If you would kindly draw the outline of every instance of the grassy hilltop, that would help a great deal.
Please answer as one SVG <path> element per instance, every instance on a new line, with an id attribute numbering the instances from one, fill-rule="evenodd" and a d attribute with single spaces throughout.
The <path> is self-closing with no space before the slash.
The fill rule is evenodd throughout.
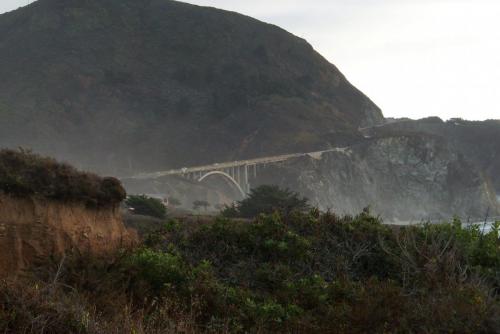
<path id="1" fill-rule="evenodd" d="M 81 202 L 91 206 L 101 206 L 116 205 L 125 199 L 126 193 L 120 182 L 112 177 L 100 177 L 92 173 L 82 172 L 67 164 L 58 162 L 51 158 L 45 157 L 23 150 L 16 151 L 4 149 L 0 151 L 0 192 L 17 197 L 31 197 L 68 202 Z"/>

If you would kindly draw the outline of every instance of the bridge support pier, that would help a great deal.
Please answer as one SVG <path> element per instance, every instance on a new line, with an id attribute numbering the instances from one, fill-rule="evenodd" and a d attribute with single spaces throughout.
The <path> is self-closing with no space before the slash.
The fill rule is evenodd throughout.
<path id="1" fill-rule="evenodd" d="M 244 191 L 248 194 L 249 194 L 250 190 L 249 176 L 248 169 L 248 165 L 246 165 L 242 168 L 244 168 L 244 174 L 243 187 L 242 187 Z"/>

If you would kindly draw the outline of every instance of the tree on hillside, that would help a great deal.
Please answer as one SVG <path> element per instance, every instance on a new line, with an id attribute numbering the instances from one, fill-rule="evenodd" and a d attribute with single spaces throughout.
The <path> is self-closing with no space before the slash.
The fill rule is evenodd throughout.
<path id="1" fill-rule="evenodd" d="M 129 207 L 133 208 L 134 213 L 136 214 L 150 216 L 162 219 L 164 219 L 166 215 L 167 211 L 165 206 L 160 200 L 143 195 L 132 195 L 127 198 L 126 203 Z"/>
<path id="2" fill-rule="evenodd" d="M 300 197 L 298 193 L 290 191 L 289 189 L 282 189 L 277 186 L 264 185 L 251 190 L 248 198 L 238 202 L 232 206 L 225 209 L 223 215 L 231 217 L 235 217 L 252 218 L 262 213 L 269 214 L 278 211 L 286 215 L 293 211 L 306 211 L 310 209 L 307 199 Z"/>
<path id="3" fill-rule="evenodd" d="M 208 201 L 201 200 L 197 200 L 193 202 L 193 208 L 194 210 L 198 210 L 198 209 L 203 207 L 206 212 L 209 206 L 210 208 L 210 203 L 206 202 Z"/>

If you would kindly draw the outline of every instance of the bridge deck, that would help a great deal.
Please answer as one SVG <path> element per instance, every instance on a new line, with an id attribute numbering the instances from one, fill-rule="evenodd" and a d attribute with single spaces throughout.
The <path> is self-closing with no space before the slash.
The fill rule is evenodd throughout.
<path id="1" fill-rule="evenodd" d="M 348 148 L 336 148 L 332 149 L 305 153 L 299 153 L 273 156 L 253 159 L 234 161 L 230 162 L 216 163 L 208 165 L 182 168 L 156 172 L 139 174 L 125 179 L 132 179 L 139 180 L 154 179 L 166 176 L 191 174 L 189 173 L 207 172 L 232 168 L 246 166 L 261 165 L 281 162 L 296 158 L 307 156 L 317 159 L 319 159 L 323 153 L 332 152 L 345 152 Z"/>

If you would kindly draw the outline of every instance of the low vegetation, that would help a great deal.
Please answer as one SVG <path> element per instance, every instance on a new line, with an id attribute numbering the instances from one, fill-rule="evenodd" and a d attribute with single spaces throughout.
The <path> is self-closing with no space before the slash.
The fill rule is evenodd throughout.
<path id="1" fill-rule="evenodd" d="M 101 259 L 93 259 L 81 254 L 40 266 L 27 278 L 15 281 L 5 281 L 0 284 L 0 331 L 31 333 L 246 333 L 297 333 L 493 333 L 500 328 L 500 303 L 497 294 L 500 290 L 500 261 L 499 224 L 488 234 L 484 235 L 475 227 L 463 227 L 458 220 L 447 224 L 396 228 L 385 226 L 367 210 L 355 217 L 342 217 L 312 209 L 307 212 L 261 214 L 252 222 L 217 217 L 208 223 L 183 224 L 177 221 L 170 221 L 148 237 L 141 247 Z"/>
<path id="2" fill-rule="evenodd" d="M 126 203 L 130 209 L 133 209 L 134 214 L 149 216 L 161 219 L 166 218 L 167 210 L 164 204 L 159 199 L 153 198 L 143 195 L 133 195 L 126 198 Z"/>
<path id="3" fill-rule="evenodd" d="M 60 201 L 82 202 L 88 205 L 95 206 L 115 205 L 121 202 L 126 196 L 125 190 L 117 179 L 110 177 L 103 178 L 91 173 L 82 172 L 67 164 L 58 162 L 52 158 L 44 157 L 26 150 L 5 150 L 0 150 L 0 191 L 13 196 L 31 196 Z"/>
<path id="4" fill-rule="evenodd" d="M 222 215 L 229 217 L 252 218 L 260 214 L 269 214 L 277 212 L 287 215 L 294 211 L 299 212 L 307 212 L 310 208 L 307 198 L 301 198 L 298 193 L 293 192 L 287 189 L 282 189 L 277 186 L 268 185 L 264 185 L 256 188 L 252 189 L 248 197 L 226 208 L 222 211 Z"/>

